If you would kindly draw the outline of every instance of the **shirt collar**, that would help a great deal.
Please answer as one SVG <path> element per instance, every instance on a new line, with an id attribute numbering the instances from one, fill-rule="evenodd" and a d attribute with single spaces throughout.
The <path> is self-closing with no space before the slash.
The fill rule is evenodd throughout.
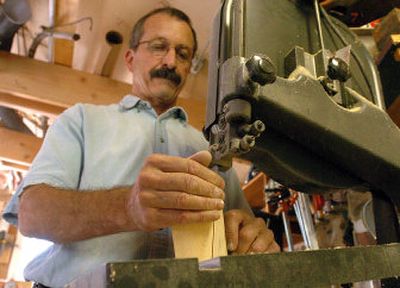
<path id="1" fill-rule="evenodd" d="M 128 94 L 121 100 L 119 104 L 121 112 L 122 111 L 127 111 L 132 109 L 136 107 L 141 110 L 153 110 L 156 116 L 156 113 L 148 102 L 143 100 L 136 96 L 129 94 Z M 172 117 L 180 119 L 187 123 L 188 119 L 188 116 L 186 112 L 183 108 L 179 106 L 176 106 L 169 109 L 165 112 L 160 115 L 160 119 L 164 119 L 172 116 Z"/>

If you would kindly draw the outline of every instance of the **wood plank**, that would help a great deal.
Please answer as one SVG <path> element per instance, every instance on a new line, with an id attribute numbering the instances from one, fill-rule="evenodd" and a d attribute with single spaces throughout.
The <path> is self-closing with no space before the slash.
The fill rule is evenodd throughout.
<path id="1" fill-rule="evenodd" d="M 0 139 L 2 139 L 0 142 L 0 160 L 17 164 L 24 166 L 29 166 L 40 148 L 43 140 L 37 137 L 12 130 L 0 126 Z"/>
<path id="2" fill-rule="evenodd" d="M 104 77 L 87 73 L 62 66 L 43 62 L 36 60 L 23 57 L 0 51 L 0 93 L 3 93 L 2 100 L 5 106 L 18 105 L 27 105 L 26 109 L 48 109 L 51 114 L 56 110 L 61 111 L 77 103 L 89 103 L 103 105 L 118 103 L 122 97 L 131 91 L 131 85 Z M 205 117 L 205 100 L 199 100 L 179 98 L 178 105 L 182 106 L 189 114 L 191 124 L 198 129 L 202 129 Z M 9 97 L 14 97 L 20 99 L 14 101 Z"/>
<path id="3" fill-rule="evenodd" d="M 66 108 L 54 105 L 38 102 L 33 99 L 28 99 L 16 96 L 12 94 L 0 92 L 0 105 L 18 110 L 40 114 L 46 116 L 50 118 L 54 118 L 65 110 Z"/>
<path id="4" fill-rule="evenodd" d="M 1 245 L 0 262 L 0 278 L 2 279 L 6 279 L 7 277 L 8 272 L 8 268 L 16 241 L 17 229 L 14 225 L 9 225 L 5 240 Z"/>
<path id="5" fill-rule="evenodd" d="M 6 161 L 4 160 L 0 160 L 2 161 L 2 165 L 0 165 L 6 169 L 22 172 L 27 172 L 29 169 L 30 167 L 30 163 L 29 165 L 23 165 L 18 163 Z"/>
<path id="6" fill-rule="evenodd" d="M 78 9 L 79 1 L 73 0 L 65 0 L 61 1 L 56 1 L 56 25 L 68 23 L 72 22 L 79 18 L 78 15 Z M 73 66 L 72 65 L 73 56 L 74 48 L 74 41 L 67 40 L 63 39 L 54 39 L 54 63 L 62 65 L 69 67 Z M 58 27 L 55 29 L 59 32 L 64 32 L 73 34 L 76 30 L 76 25 L 70 25 L 66 26 Z"/>
<path id="7" fill-rule="evenodd" d="M 176 225 L 171 228 L 172 232 L 175 254 L 175 258 L 196 258 L 200 261 L 208 260 L 213 258 L 227 255 L 227 250 L 225 234 L 225 229 L 223 211 L 218 220 L 211 222 Z"/>
<path id="8" fill-rule="evenodd" d="M 6 93 L 38 102 L 66 108 L 80 102 L 98 104 L 107 104 L 119 102 L 120 98 L 130 92 L 130 85 L 103 77 L 75 70 L 59 65 L 51 64 L 3 52 L 0 55 L 0 79 L 2 79 L 0 86 L 0 91 Z"/>

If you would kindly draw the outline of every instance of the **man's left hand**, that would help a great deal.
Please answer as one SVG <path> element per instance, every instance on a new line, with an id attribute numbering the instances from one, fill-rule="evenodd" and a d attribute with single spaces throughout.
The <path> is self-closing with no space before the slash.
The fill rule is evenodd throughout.
<path id="1" fill-rule="evenodd" d="M 225 230 L 227 243 L 229 252 L 237 254 L 243 254 L 269 252 L 279 252 L 280 248 L 274 240 L 274 237 L 272 231 L 266 228 L 265 222 L 260 218 L 256 218 L 241 210 L 231 210 L 226 212 L 224 217 L 225 221 Z"/>

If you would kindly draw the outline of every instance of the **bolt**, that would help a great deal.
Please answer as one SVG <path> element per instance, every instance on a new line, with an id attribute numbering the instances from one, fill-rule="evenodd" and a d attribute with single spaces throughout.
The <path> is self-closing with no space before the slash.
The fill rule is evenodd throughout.
<path id="1" fill-rule="evenodd" d="M 255 138 L 254 136 L 246 135 L 240 140 L 240 150 L 242 150 L 242 152 L 246 152 L 250 150 L 255 144 Z"/>
<path id="2" fill-rule="evenodd" d="M 249 78 L 253 81 L 263 86 L 264 85 L 268 83 L 273 83 L 276 79 L 276 70 L 271 60 L 267 57 L 261 57 L 257 55 L 255 55 L 249 59 L 245 64 L 249 74 Z"/>
<path id="3" fill-rule="evenodd" d="M 257 132 L 259 134 L 263 132 L 264 130 L 265 132 L 265 125 L 261 120 L 257 120 L 252 124 L 254 125 L 252 125 Z"/>

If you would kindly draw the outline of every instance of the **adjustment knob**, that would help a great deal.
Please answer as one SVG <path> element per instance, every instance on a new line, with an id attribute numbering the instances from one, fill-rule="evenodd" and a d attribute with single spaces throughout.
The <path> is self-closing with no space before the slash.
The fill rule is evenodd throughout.
<path id="1" fill-rule="evenodd" d="M 264 56 L 262 57 L 257 55 L 253 55 L 245 64 L 249 74 L 249 78 L 253 81 L 263 86 L 268 83 L 273 83 L 276 79 L 276 70 L 274 66 L 269 58 Z"/>

